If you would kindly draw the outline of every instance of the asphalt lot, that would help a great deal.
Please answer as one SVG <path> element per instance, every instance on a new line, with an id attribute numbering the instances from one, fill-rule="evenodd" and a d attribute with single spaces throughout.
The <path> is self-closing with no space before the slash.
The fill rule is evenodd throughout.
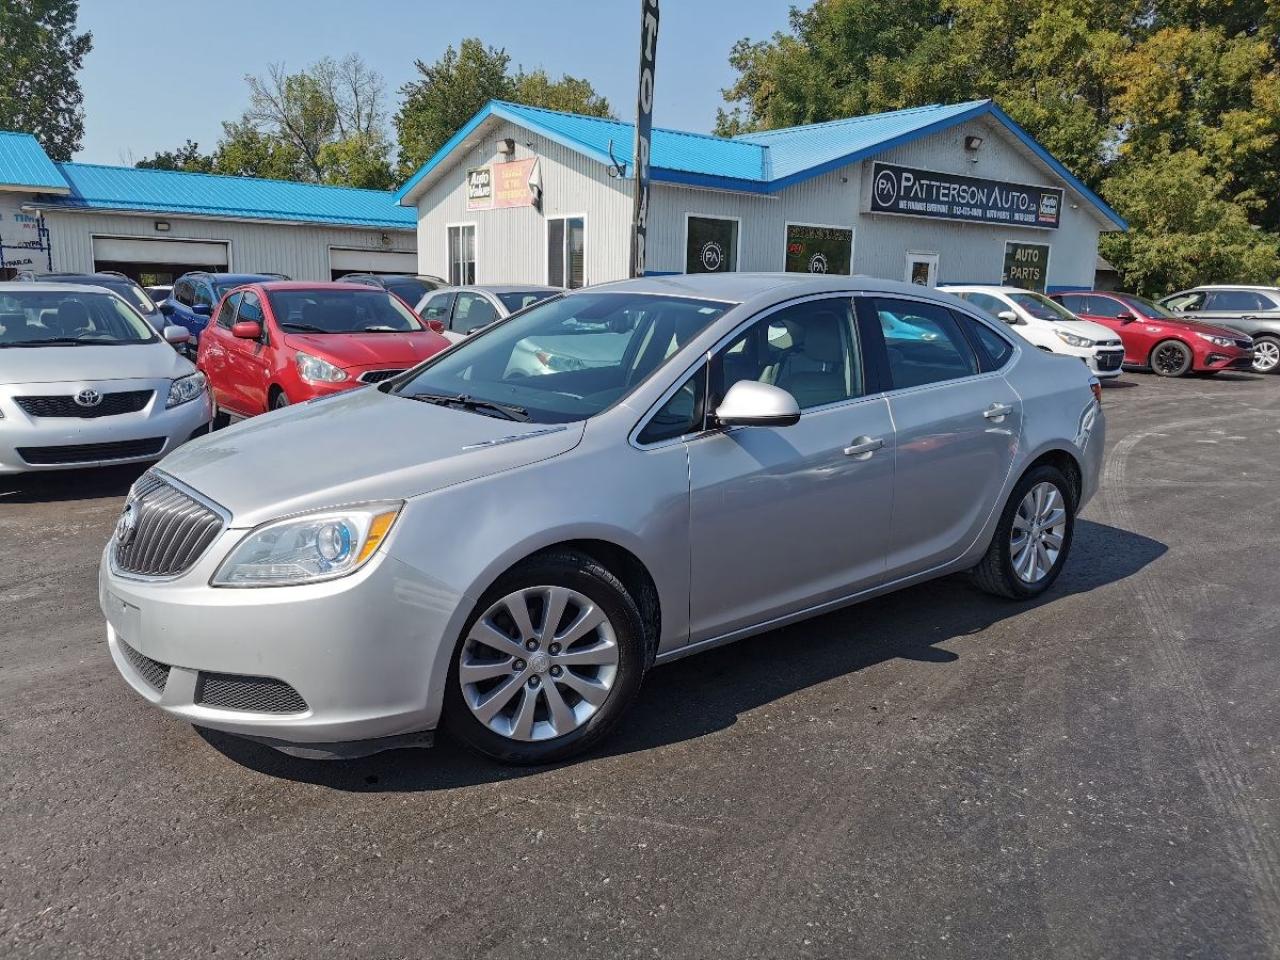
<path id="1" fill-rule="evenodd" d="M 953 577 L 655 670 L 623 730 L 600 752 L 559 768 L 512 772 L 472 757 L 451 744 L 335 764 L 299 760 L 168 719 L 136 697 L 111 666 L 95 594 L 96 562 L 136 470 L 0 481 L 0 956 L 561 957 L 1280 957 L 1280 577 L 1280 546 L 1272 520 L 1280 507 L 1280 377 L 1231 376 L 1170 382 L 1130 373 L 1104 394 L 1110 432 L 1103 491 L 1085 511 L 1066 573 L 1043 602 L 1029 607 L 992 600 Z"/>

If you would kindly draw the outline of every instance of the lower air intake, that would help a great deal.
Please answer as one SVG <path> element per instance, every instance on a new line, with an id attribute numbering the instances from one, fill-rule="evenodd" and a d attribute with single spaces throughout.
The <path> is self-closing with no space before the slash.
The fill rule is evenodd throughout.
<path id="1" fill-rule="evenodd" d="M 275 713 L 299 713 L 307 711 L 308 706 L 299 693 L 286 682 L 271 678 L 217 673 L 201 672 L 197 683 L 196 703 L 205 706 L 248 712 Z"/>

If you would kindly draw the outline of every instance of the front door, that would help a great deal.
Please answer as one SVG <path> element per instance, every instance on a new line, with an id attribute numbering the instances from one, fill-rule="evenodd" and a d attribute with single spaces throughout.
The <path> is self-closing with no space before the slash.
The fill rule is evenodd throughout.
<path id="1" fill-rule="evenodd" d="M 766 313 L 714 356 L 711 366 L 710 409 L 714 409 L 729 387 L 744 378 L 771 383 L 792 393 L 803 411 L 799 422 L 786 428 L 742 427 L 708 432 L 689 441 L 691 560 L 691 643 L 733 632 L 846 595 L 877 583 L 883 574 L 894 488 L 894 432 L 885 398 L 867 395 L 859 336 L 849 297 L 812 299 Z"/>
<path id="2" fill-rule="evenodd" d="M 234 407 L 228 365 L 228 355 L 235 347 L 231 329 L 242 294 L 234 293 L 223 298 L 218 310 L 215 321 L 207 327 L 198 354 L 201 369 L 206 375 L 215 402 L 219 407 L 230 409 Z"/>
<path id="3" fill-rule="evenodd" d="M 924 571 L 956 559 L 971 545 L 992 512 L 1013 461 L 1021 433 L 1022 401 L 999 372 L 982 372 L 976 354 L 952 312 L 941 305 L 907 298 L 879 296 L 863 300 L 859 307 L 889 314 L 925 332 L 916 339 L 886 340 L 887 370 L 891 388 L 886 394 L 897 436 L 894 514 L 886 573 L 891 580 Z"/>
<path id="4" fill-rule="evenodd" d="M 931 252 L 907 252 L 906 257 L 905 281 L 919 286 L 933 287 L 937 285 L 937 278 L 939 259 L 939 254 Z"/>
<path id="5" fill-rule="evenodd" d="M 251 322 L 260 324 L 262 332 L 258 340 L 226 337 L 226 379 L 229 385 L 228 408 L 238 413 L 249 416 L 266 411 L 268 402 L 267 397 L 270 380 L 270 338 L 259 294 L 247 289 L 243 293 L 234 322 Z"/>

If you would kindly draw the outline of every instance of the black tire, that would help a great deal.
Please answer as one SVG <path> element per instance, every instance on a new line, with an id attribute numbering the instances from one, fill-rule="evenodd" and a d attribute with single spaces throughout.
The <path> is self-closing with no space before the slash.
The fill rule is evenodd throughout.
<path id="1" fill-rule="evenodd" d="M 223 429 L 230 425 L 230 416 L 218 406 L 216 402 L 213 402 L 213 413 L 209 427 L 209 432 L 212 432 Z"/>
<path id="2" fill-rule="evenodd" d="M 1000 597 L 1017 600 L 1031 599 L 1045 593 L 1055 582 L 1068 558 L 1072 542 L 1077 509 L 1075 489 L 1063 472 L 1052 465 L 1044 464 L 1029 470 L 1015 486 L 1004 508 L 986 553 L 980 563 L 970 571 L 971 578 L 976 586 L 986 592 Z M 1064 501 L 1066 512 L 1066 525 L 1061 548 L 1049 572 L 1039 582 L 1029 583 L 1020 578 L 1014 570 L 1011 552 L 1011 537 L 1015 515 L 1023 499 L 1032 488 L 1045 481 L 1055 485 Z"/>
<path id="3" fill-rule="evenodd" d="M 450 663 L 443 706 L 443 718 L 446 731 L 471 750 L 499 762 L 516 765 L 536 765 L 556 762 L 588 750 L 609 734 L 635 698 L 649 664 L 649 651 L 644 624 L 637 604 L 620 581 L 609 571 L 587 555 L 566 551 L 536 556 L 505 573 L 482 595 L 455 644 Z M 517 590 L 543 585 L 568 587 L 585 595 L 605 612 L 613 628 L 619 650 L 618 672 L 611 693 L 594 715 L 574 731 L 554 739 L 526 742 L 511 739 L 489 729 L 473 713 L 465 701 L 459 677 L 459 663 L 464 641 L 477 619 L 496 602 Z"/>
<path id="4" fill-rule="evenodd" d="M 1192 351 L 1181 341 L 1170 339 L 1156 343 L 1149 356 L 1149 364 L 1152 371 L 1158 376 L 1170 378 L 1182 377 L 1190 371 L 1193 361 Z"/>
<path id="5" fill-rule="evenodd" d="M 1280 363 L 1276 363 L 1273 358 L 1280 355 L 1280 338 L 1266 335 L 1254 336 L 1255 358 L 1252 368 L 1253 372 L 1264 374 L 1271 374 L 1280 373 Z M 1261 345 L 1264 349 L 1265 362 L 1269 365 L 1259 368 L 1258 363 L 1260 359 L 1258 349 Z"/>
<path id="6" fill-rule="evenodd" d="M 276 410 L 283 409 L 291 404 L 286 394 L 281 390 L 277 390 L 271 400 L 271 409 Z"/>

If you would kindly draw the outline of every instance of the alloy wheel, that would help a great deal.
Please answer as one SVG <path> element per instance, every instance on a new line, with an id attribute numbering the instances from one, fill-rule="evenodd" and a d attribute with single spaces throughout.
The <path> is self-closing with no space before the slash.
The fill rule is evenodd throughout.
<path id="1" fill-rule="evenodd" d="M 1186 363 L 1186 359 L 1180 345 L 1171 342 L 1162 345 L 1157 349 L 1153 357 L 1153 365 L 1160 374 L 1167 375 L 1176 375 L 1182 372 Z"/>
<path id="2" fill-rule="evenodd" d="M 536 586 L 517 590 L 494 603 L 475 621 L 459 651 L 458 678 L 466 705 L 484 726 L 505 738 L 525 742 L 546 740 L 566 735 L 581 727 L 604 705 L 618 676 L 619 647 L 613 626 L 601 607 L 580 592 L 561 586 Z"/>
<path id="3" fill-rule="evenodd" d="M 1270 373 L 1280 365 L 1280 342 L 1267 339 L 1255 341 L 1254 354 L 1252 366 L 1255 372 L 1264 373 Z"/>
<path id="4" fill-rule="evenodd" d="M 1063 546 L 1067 520 L 1065 499 L 1056 484 L 1044 481 L 1032 487 L 1021 501 L 1013 519 L 1010 541 L 1010 557 L 1015 575 L 1024 583 L 1036 584 L 1049 574 L 1057 560 Z"/>

